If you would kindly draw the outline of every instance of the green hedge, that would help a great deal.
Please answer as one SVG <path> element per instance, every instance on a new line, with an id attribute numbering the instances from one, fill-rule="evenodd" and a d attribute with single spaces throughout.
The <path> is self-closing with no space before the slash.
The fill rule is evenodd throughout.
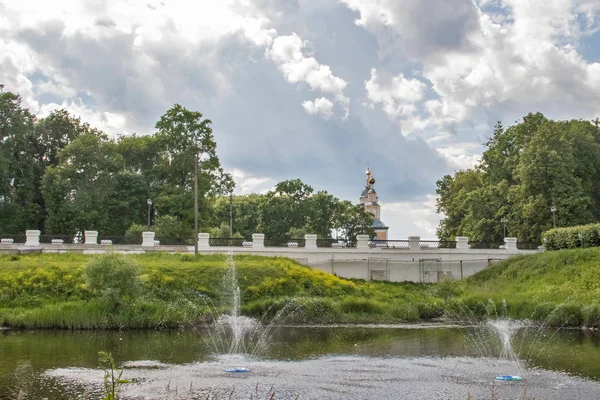
<path id="1" fill-rule="evenodd" d="M 547 250 L 553 250 L 570 249 L 584 247 L 600 247 L 600 223 L 562 228 L 554 228 L 543 233 L 544 245 Z"/>

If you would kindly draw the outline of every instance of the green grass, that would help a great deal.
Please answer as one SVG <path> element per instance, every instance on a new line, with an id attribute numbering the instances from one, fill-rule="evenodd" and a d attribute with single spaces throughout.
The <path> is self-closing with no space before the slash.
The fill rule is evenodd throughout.
<path id="1" fill-rule="evenodd" d="M 508 315 L 517 318 L 528 318 L 549 323 L 555 326 L 598 326 L 600 322 L 600 248 L 588 248 L 547 252 L 526 256 L 516 256 L 501 262 L 455 285 L 460 295 L 454 297 L 452 303 L 464 305 L 476 314 L 485 314 L 491 310 L 483 310 L 490 299 L 496 306 L 494 312 L 500 313 L 498 305 L 505 301 Z"/>
<path id="2" fill-rule="evenodd" d="M 185 255 L 159 253 L 129 256 L 138 265 L 143 288 L 138 297 L 115 307 L 106 305 L 101 295 L 87 287 L 83 271 L 92 256 L 77 254 L 9 255 L 0 257 L 0 324 L 13 327 L 28 328 L 102 329 L 174 327 L 198 323 L 213 310 L 227 310 L 229 296 L 225 291 L 223 283 L 227 268 L 227 257 L 223 255 L 200 256 L 196 258 Z M 394 323 L 441 316 L 439 312 L 430 313 L 437 300 L 426 285 L 381 283 L 348 280 L 303 266 L 289 259 L 251 256 L 236 256 L 235 260 L 244 313 L 259 317 L 271 317 L 284 308 L 290 311 L 288 322 L 321 323 L 384 322 Z"/>
<path id="3" fill-rule="evenodd" d="M 600 247 L 549 252 L 526 256 L 517 256 L 499 263 L 463 281 L 445 281 L 434 285 L 410 283 L 370 282 L 345 279 L 303 266 L 289 259 L 252 256 L 235 256 L 243 313 L 257 317 L 271 318 L 284 308 L 289 311 L 288 323 L 387 323 L 410 322 L 441 317 L 486 317 L 501 315 L 538 320 L 554 326 L 584 326 L 600 327 Z M 135 299 L 111 308 L 104 302 L 99 294 L 88 289 L 83 273 L 84 267 L 94 256 L 78 254 L 0 255 L 0 325 L 27 328 L 100 329 L 131 328 L 169 328 L 199 323 L 210 316 L 211 310 L 226 311 L 230 295 L 224 292 L 223 280 L 227 270 L 227 257 L 223 255 L 194 256 L 177 254 L 158 253 L 129 256 L 139 267 L 142 288 Z"/>

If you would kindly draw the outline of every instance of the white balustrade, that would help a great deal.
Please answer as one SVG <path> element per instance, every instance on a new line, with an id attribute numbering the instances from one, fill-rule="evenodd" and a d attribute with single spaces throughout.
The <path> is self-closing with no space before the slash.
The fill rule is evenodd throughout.
<path id="1" fill-rule="evenodd" d="M 264 244 L 265 235 L 261 233 L 253 233 L 252 236 L 252 246 L 250 247 L 259 248 L 263 248 L 265 247 Z"/>
<path id="2" fill-rule="evenodd" d="M 26 240 L 25 245 L 28 246 L 39 246 L 40 244 L 40 233 L 42 233 L 38 230 L 27 230 L 26 233 Z"/>

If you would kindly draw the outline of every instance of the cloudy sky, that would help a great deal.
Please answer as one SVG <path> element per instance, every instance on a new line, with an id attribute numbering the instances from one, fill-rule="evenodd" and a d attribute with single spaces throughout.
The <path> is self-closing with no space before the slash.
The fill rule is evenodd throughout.
<path id="1" fill-rule="evenodd" d="M 497 120 L 509 126 L 529 112 L 540 111 L 554 119 L 600 118 L 600 0 L 55 0 L 0 0 L 0 83 L 23 97 L 25 105 L 40 117 L 62 107 L 111 135 L 153 132 L 155 122 L 174 102 L 202 112 L 211 119 L 222 164 L 236 177 L 238 193 L 263 192 L 282 179 L 299 178 L 319 190 L 326 190 L 343 199 L 358 201 L 367 164 L 371 165 L 382 205 L 382 219 L 390 228 L 390 238 L 401 239 L 413 234 L 433 239 L 440 216 L 435 213 L 435 181 L 444 175 L 475 165 Z"/>

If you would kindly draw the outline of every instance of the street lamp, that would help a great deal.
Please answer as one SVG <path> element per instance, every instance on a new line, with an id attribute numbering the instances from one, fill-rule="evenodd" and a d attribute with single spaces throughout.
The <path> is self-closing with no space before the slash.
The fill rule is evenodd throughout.
<path id="1" fill-rule="evenodd" d="M 147 220 L 147 229 L 148 233 L 150 231 L 151 219 L 151 207 L 153 203 L 151 199 L 149 197 L 147 200 L 148 207 Z"/>
<path id="2" fill-rule="evenodd" d="M 233 195 L 233 191 L 231 191 L 230 194 L 230 199 L 229 206 L 230 210 L 229 220 L 230 218 L 229 225 L 230 228 L 229 237 L 232 238 L 233 230 L 233 218 L 232 207 Z"/>
<path id="3" fill-rule="evenodd" d="M 506 238 L 506 224 L 508 223 L 508 219 L 507 217 L 503 217 L 501 220 L 501 221 L 503 224 L 503 228 L 504 236 L 502 237 Z"/>
<path id="4" fill-rule="evenodd" d="M 553 228 L 556 228 L 556 223 L 555 214 L 557 210 L 558 209 L 554 206 L 551 206 L 550 211 L 552 212 L 553 218 Z"/>

